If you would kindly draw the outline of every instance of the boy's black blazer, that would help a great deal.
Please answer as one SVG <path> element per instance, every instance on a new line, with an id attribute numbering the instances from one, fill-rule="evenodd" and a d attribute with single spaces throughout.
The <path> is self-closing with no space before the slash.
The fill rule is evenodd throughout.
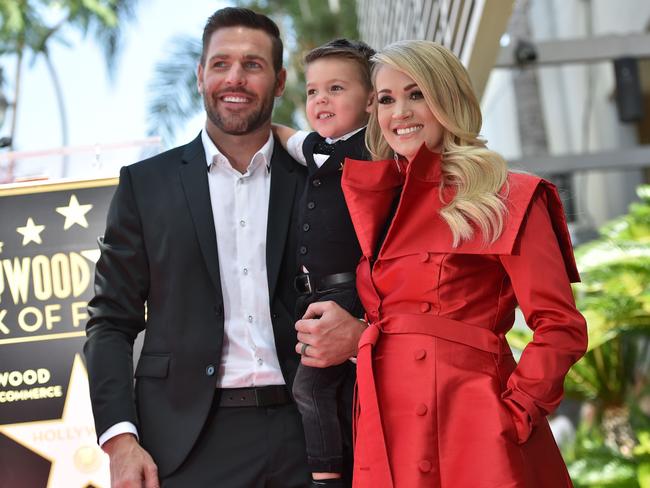
<path id="1" fill-rule="evenodd" d="M 185 459 L 200 433 L 212 404 L 221 356 L 224 328 L 224 312 L 215 231 L 208 184 L 205 154 L 200 136 L 188 144 L 122 169 L 118 186 L 110 207 L 95 278 L 96 295 L 89 304 L 88 338 L 84 348 L 90 382 L 92 404 L 98 436 L 117 422 L 130 421 L 137 426 L 143 447 L 152 455 L 162 478 L 174 471 Z M 297 200 L 304 185 L 305 169 L 297 164 L 276 140 L 271 163 L 271 182 L 267 237 L 268 284 L 270 303 L 276 348 L 284 377 L 290 390 L 299 359 L 294 350 L 296 338 L 293 315 L 296 296 L 292 284 L 296 268 L 296 226 Z M 142 352 L 135 371 L 136 385 L 134 390 L 132 360 L 133 343 L 138 333 L 147 328 Z"/>

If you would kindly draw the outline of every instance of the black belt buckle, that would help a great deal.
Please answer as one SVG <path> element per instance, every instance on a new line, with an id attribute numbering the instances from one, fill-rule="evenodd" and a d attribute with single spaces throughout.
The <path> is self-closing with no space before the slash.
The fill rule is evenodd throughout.
<path id="1" fill-rule="evenodd" d="M 298 293 L 303 294 L 309 294 L 313 293 L 312 283 L 309 274 L 300 274 L 295 277 L 294 282 L 294 287 Z"/>

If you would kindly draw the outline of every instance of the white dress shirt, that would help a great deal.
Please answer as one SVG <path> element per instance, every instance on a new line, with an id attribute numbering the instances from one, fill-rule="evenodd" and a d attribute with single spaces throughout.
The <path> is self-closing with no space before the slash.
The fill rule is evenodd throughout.
<path id="1" fill-rule="evenodd" d="M 244 175 L 235 169 L 220 152 L 204 130 L 202 138 L 208 164 L 208 180 L 215 227 L 225 316 L 223 348 L 217 386 L 223 388 L 231 388 L 281 384 L 285 384 L 276 352 L 271 319 L 266 260 L 266 237 L 271 175 L 270 164 L 274 141 L 271 134 L 264 146 L 254 155 Z"/>
<path id="2" fill-rule="evenodd" d="M 245 174 L 238 172 L 215 145 L 204 129 L 201 135 L 206 157 L 209 189 L 217 241 L 217 247 L 224 304 L 224 335 L 221 361 L 217 381 L 217 388 L 230 388 L 285 384 L 276 351 L 271 319 L 266 260 L 266 243 L 267 223 L 270 189 L 270 165 L 274 142 L 271 133 L 265 145 L 253 156 Z M 99 438 L 99 445 L 103 444 L 113 437 L 123 433 L 131 433 L 138 437 L 137 428 L 130 422 L 119 422 L 105 431 Z"/>
<path id="3" fill-rule="evenodd" d="M 306 167 L 306 159 L 303 152 L 303 143 L 310 132 L 308 131 L 298 130 L 287 141 L 287 152 L 297 161 Z M 364 126 L 343 135 L 343 136 L 333 139 L 329 137 L 325 138 L 325 142 L 332 144 L 340 140 L 346 140 L 366 127 Z M 319 154 L 314 154 L 313 156 L 316 164 L 319 168 L 322 166 L 329 157 L 329 155 Z"/>

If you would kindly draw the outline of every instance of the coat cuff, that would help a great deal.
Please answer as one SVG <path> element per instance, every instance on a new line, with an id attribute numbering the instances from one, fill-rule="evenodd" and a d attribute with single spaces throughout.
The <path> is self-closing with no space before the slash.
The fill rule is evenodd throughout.
<path id="1" fill-rule="evenodd" d="M 510 412 L 516 431 L 518 444 L 522 444 L 526 442 L 532 433 L 533 429 L 536 424 L 536 418 L 530 413 L 537 410 L 530 400 L 520 393 L 507 389 L 501 396 L 503 402 Z"/>

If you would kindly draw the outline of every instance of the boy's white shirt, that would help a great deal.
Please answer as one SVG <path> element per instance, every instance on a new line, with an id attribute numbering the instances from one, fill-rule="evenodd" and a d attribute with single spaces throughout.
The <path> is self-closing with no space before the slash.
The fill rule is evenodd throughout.
<path id="1" fill-rule="evenodd" d="M 287 141 L 287 151 L 296 161 L 305 166 L 306 166 L 306 159 L 302 150 L 304 141 L 310 133 L 309 131 L 298 130 Z M 335 139 L 329 138 L 325 138 L 325 142 L 332 144 L 340 140 L 346 140 L 366 127 L 364 126 L 347 133 L 340 137 Z M 313 154 L 314 160 L 319 169 L 329 157 L 329 155 L 317 154 Z"/>

